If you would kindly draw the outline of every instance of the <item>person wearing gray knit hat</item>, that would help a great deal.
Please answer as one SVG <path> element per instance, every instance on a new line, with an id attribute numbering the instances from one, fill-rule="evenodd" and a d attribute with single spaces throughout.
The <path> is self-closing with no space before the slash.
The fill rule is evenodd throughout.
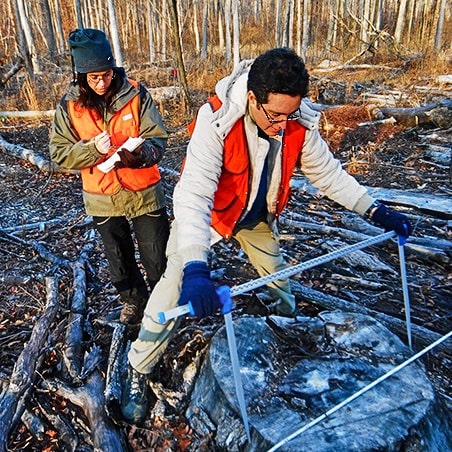
<path id="1" fill-rule="evenodd" d="M 70 46 L 72 59 L 77 72 L 81 73 L 100 72 L 115 67 L 115 62 L 110 44 L 104 32 L 97 29 L 85 28 L 73 30 L 69 35 L 68 42 Z"/>
<path id="2" fill-rule="evenodd" d="M 144 85 L 128 77 L 124 68 L 116 66 L 109 41 L 103 31 L 89 28 L 72 30 L 67 38 L 71 50 L 73 78 L 67 91 L 62 97 L 55 110 L 49 144 L 50 158 L 61 167 L 80 170 L 86 214 L 91 216 L 102 241 L 112 284 L 118 292 L 122 308 L 113 318 L 127 326 L 130 337 L 137 334 L 147 299 L 166 267 L 165 249 L 169 233 L 169 224 L 166 209 L 166 196 L 158 164 L 165 151 L 168 135 L 161 116 L 151 94 Z M 138 250 L 140 261 L 136 257 Z"/>

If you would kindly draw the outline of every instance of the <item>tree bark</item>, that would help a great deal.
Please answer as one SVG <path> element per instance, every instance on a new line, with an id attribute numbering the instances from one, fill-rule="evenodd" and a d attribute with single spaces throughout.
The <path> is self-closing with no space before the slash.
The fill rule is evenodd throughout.
<path id="1" fill-rule="evenodd" d="M 29 341 L 15 364 L 8 388 L 1 396 L 0 401 L 0 452 L 6 451 L 6 444 L 10 430 L 11 422 L 16 410 L 19 399 L 31 385 L 33 380 L 37 359 L 43 351 L 48 335 L 51 330 L 50 326 L 58 310 L 58 288 L 57 281 L 51 277 L 46 280 L 47 292 L 47 303 L 44 311 L 34 327 Z"/>

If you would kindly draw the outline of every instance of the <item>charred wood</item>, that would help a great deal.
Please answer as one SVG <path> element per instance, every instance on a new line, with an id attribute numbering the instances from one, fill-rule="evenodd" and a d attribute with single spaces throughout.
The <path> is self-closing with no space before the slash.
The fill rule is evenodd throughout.
<path id="1" fill-rule="evenodd" d="M 316 290 L 302 285 L 296 281 L 292 281 L 292 289 L 294 294 L 319 307 L 332 311 L 336 310 L 363 314 L 374 318 L 384 325 L 394 333 L 400 337 L 406 339 L 406 322 L 388 315 L 345 300 Z M 426 328 L 418 325 L 412 324 L 412 330 L 413 344 L 416 351 L 429 345 L 439 339 L 441 335 Z M 445 344 L 441 344 L 437 349 L 449 356 L 450 348 Z"/>
<path id="2" fill-rule="evenodd" d="M 50 327 L 58 309 L 57 282 L 53 277 L 46 280 L 47 298 L 47 303 L 44 311 L 33 329 L 30 339 L 28 343 L 19 357 L 14 367 L 7 390 L 2 395 L 0 402 L 0 451 L 6 450 L 6 443 L 10 430 L 13 417 L 17 408 L 18 402 L 27 389 L 31 386 L 33 380 L 37 359 L 43 351 L 45 343 L 51 330 Z"/>
<path id="3" fill-rule="evenodd" d="M 70 387 L 59 380 L 48 380 L 46 383 L 50 389 L 54 390 L 56 394 L 68 400 L 82 409 L 88 421 L 90 431 L 94 449 L 100 451 L 119 451 L 126 450 L 124 441 L 120 434 L 106 414 L 105 409 L 104 391 L 105 387 L 103 378 L 100 372 L 96 371 L 91 374 L 86 383 L 83 387 Z"/>

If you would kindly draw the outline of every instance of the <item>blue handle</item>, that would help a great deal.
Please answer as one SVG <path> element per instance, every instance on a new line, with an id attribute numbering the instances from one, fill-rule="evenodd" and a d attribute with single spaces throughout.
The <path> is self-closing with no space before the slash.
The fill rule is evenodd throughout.
<path id="1" fill-rule="evenodd" d="M 230 292 L 230 287 L 228 286 L 221 286 L 216 290 L 218 295 L 219 296 L 221 305 L 222 305 L 221 312 L 223 315 L 231 312 L 231 311 L 233 307 L 233 303 Z"/>
<path id="2" fill-rule="evenodd" d="M 188 304 L 179 306 L 164 312 L 159 312 L 157 315 L 157 319 L 160 324 L 163 324 L 172 319 L 181 315 L 188 315 L 194 316 L 195 314 L 192 304 L 189 301 Z M 217 289 L 217 293 L 220 299 L 221 306 L 222 306 L 221 310 L 222 314 L 230 313 L 233 307 L 233 303 L 230 292 L 230 288 L 227 286 L 222 286 Z"/>

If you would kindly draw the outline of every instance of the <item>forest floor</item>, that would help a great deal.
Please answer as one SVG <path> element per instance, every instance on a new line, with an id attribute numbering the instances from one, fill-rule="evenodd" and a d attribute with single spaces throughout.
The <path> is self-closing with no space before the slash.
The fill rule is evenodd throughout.
<path id="1" fill-rule="evenodd" d="M 102 320 L 107 313 L 120 308 L 119 298 L 109 280 L 107 264 L 99 237 L 84 212 L 79 175 L 42 172 L 29 162 L 15 158 L 0 147 L 0 345 L 1 380 L 5 384 L 46 303 L 46 276 L 58 277 L 60 308 L 51 329 L 46 347 L 39 358 L 33 390 L 26 406 L 44 421 L 45 430 L 38 437 L 20 421 L 11 433 L 8 444 L 9 450 L 64 450 L 61 435 L 48 412 L 69 420 L 84 444 L 89 444 L 86 421 L 79 408 L 62 398 L 49 395 L 42 385 L 43 379 L 61 377 L 62 351 L 73 289 L 72 272 L 42 257 L 33 244 L 39 243 L 55 256 L 75 262 L 83 251 L 88 254 L 87 277 L 87 297 L 88 313 L 83 341 L 88 350 L 95 343 L 102 351 L 101 371 L 105 373 L 112 332 L 112 328 Z M 340 107 L 324 110 L 322 122 L 322 133 L 334 153 L 348 171 L 366 186 L 405 190 L 414 197 L 419 193 L 446 198 L 452 194 L 450 165 L 436 164 L 427 154 L 426 138 L 431 143 L 451 147 L 452 128 L 438 128 L 433 125 L 409 127 L 396 123 L 358 126 L 370 119 L 364 104 L 356 97 Z M 389 271 L 353 267 L 341 260 L 312 269 L 293 278 L 301 284 L 400 319 L 405 318 L 398 266 L 397 248 L 391 243 L 384 243 L 366 251 L 389 267 Z M 407 252 L 407 266 L 413 323 L 441 335 L 451 330 L 450 248 L 437 256 L 427 258 Z M 122 423 L 118 424 L 132 450 L 214 450 L 211 436 L 201 437 L 192 431 L 184 414 L 188 396 L 176 407 L 164 399 L 158 410 L 152 411 L 143 426 L 137 427 Z M 220 315 L 201 320 L 185 319 L 153 374 L 153 381 L 160 385 L 162 395 L 178 392 L 186 368 L 195 357 L 205 353 L 210 338 L 222 324 Z M 333 202 L 297 187 L 285 214 L 331 227 L 350 229 L 350 223 L 360 220 Z M 167 154 L 161 163 L 171 212 L 171 196 L 187 143 L 186 122 L 177 115 L 177 102 L 169 101 L 163 112 L 170 136 Z M 292 265 L 325 253 L 329 246 L 337 245 L 337 237 L 286 225 L 282 230 L 282 246 L 288 262 Z M 14 120 L 2 118 L 0 135 L 7 141 L 35 151 L 48 158 L 49 120 Z M 234 241 L 214 246 L 212 268 L 222 274 L 222 282 L 232 286 L 256 278 L 256 273 Z M 450 211 L 439 215 L 400 204 L 398 209 L 410 216 L 414 226 L 413 237 L 450 241 L 452 232 Z M 440 399 L 450 408 L 451 356 L 434 350 L 422 359 L 427 373 Z M 266 305 L 256 296 L 258 292 L 238 297 L 234 317 L 242 315 L 266 315 Z M 321 308 L 300 297 L 297 301 L 301 314 L 309 316 L 316 315 Z M 407 86 L 406 97 L 412 95 Z M 36 222 L 38 227 L 26 228 Z"/>

